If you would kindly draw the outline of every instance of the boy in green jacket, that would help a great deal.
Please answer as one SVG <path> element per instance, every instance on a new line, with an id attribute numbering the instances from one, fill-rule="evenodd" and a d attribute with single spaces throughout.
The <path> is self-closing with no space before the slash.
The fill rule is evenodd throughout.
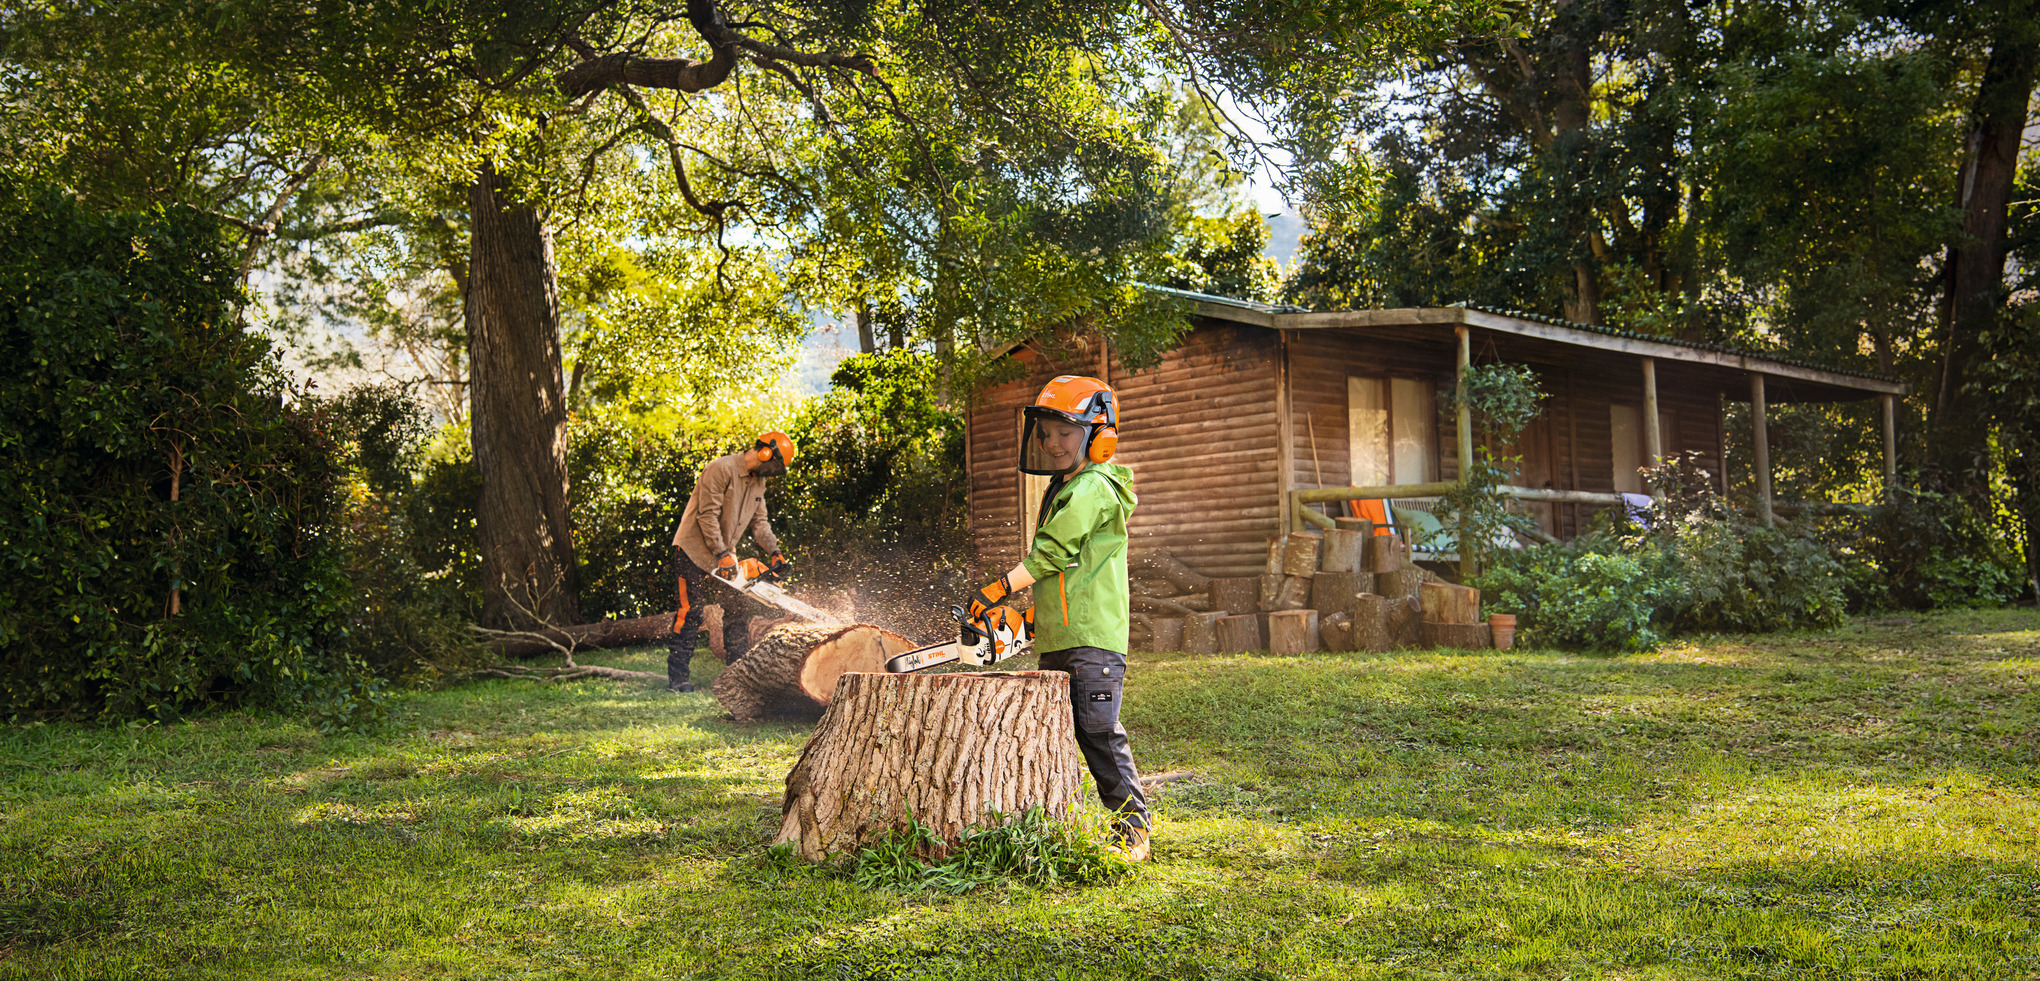
<path id="1" fill-rule="evenodd" d="M 1012 592 L 1035 584 L 1035 606 L 1021 618 L 1034 635 L 1041 669 L 1069 672 L 1075 736 L 1104 805 L 1117 815 L 1113 830 L 1126 854 L 1138 862 L 1149 858 L 1149 811 L 1119 713 L 1126 663 L 1130 608 L 1127 563 L 1127 521 L 1136 504 L 1129 468 L 1108 463 L 1116 448 L 1117 398 L 1109 386 L 1094 377 L 1062 376 L 1053 379 L 1027 409 L 1020 470 L 1052 477 L 1040 507 L 1040 524 L 1029 552 L 1019 565 L 978 592 L 970 602 L 971 615 L 1007 620 L 998 603 Z"/>

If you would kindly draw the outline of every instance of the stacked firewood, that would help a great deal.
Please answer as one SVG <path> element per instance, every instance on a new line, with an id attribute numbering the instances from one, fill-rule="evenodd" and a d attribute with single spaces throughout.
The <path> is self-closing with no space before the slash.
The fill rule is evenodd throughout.
<path id="1" fill-rule="evenodd" d="M 1181 610 L 1144 606 L 1141 596 L 1135 596 L 1135 649 L 1209 654 L 1267 650 L 1280 655 L 1318 651 L 1377 651 L 1420 646 L 1486 647 L 1486 625 L 1478 621 L 1478 591 L 1446 583 L 1412 563 L 1409 548 L 1399 536 L 1362 519 L 1341 519 L 1336 529 L 1271 537 L 1263 574 L 1255 577 L 1204 577 L 1203 596 L 1175 595 L 1165 601 Z M 1164 561 L 1188 575 L 1177 574 L 1170 585 L 1186 586 L 1195 574 L 1170 557 Z M 1148 558 L 1143 567 L 1153 569 L 1159 562 Z"/>

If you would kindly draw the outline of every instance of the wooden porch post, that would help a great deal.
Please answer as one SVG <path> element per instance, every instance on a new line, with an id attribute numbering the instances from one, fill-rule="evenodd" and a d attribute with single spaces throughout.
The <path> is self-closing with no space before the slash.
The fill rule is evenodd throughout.
<path id="1" fill-rule="evenodd" d="M 1753 433 L 1753 445 L 1760 520 L 1765 527 L 1773 527 L 1775 523 L 1773 509 L 1770 465 L 1766 416 L 1765 385 L 1764 374 L 1752 371 L 1750 375 Z"/>
<path id="2" fill-rule="evenodd" d="M 1654 358 L 1642 358 L 1644 393 L 1644 427 L 1646 458 L 1652 469 L 1661 466 L 1663 462 L 1663 448 Z M 1653 497 L 1662 497 L 1662 490 L 1654 485 L 1649 489 Z"/>
<path id="3" fill-rule="evenodd" d="M 1454 327 L 1457 338 L 1456 381 L 1457 410 L 1456 429 L 1459 477 L 1462 482 L 1467 478 L 1473 455 L 1473 437 L 1470 407 L 1467 402 L 1466 375 L 1470 367 L 1470 330 L 1464 324 Z"/>
<path id="4" fill-rule="evenodd" d="M 1883 453 L 1885 484 L 1885 490 L 1888 496 L 1897 489 L 1897 470 L 1895 424 L 1895 397 L 1889 394 L 1885 394 L 1880 397 L 1882 412 L 1883 434 Z"/>

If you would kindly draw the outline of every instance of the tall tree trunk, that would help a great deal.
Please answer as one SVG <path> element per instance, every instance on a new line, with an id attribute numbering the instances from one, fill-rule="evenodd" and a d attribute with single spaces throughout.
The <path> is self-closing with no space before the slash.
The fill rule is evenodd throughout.
<path id="1" fill-rule="evenodd" d="M 855 318 L 859 341 L 860 352 L 866 354 L 875 353 L 876 344 L 868 301 L 859 299 L 855 308 Z"/>
<path id="2" fill-rule="evenodd" d="M 1987 494 L 1987 410 L 1964 389 L 1983 334 L 1991 329 L 2002 308 L 2009 203 L 2015 182 L 2018 155 L 2040 55 L 2040 33 L 2031 22 L 2032 4 L 2014 2 L 1997 23 L 1993 47 L 1974 105 L 1972 129 L 1958 187 L 1964 218 L 1961 236 L 1949 247 L 1942 307 L 1942 363 L 1935 396 L 1933 423 L 1935 455 L 1940 471 L 1966 493 L 1979 497 Z"/>
<path id="3" fill-rule="evenodd" d="M 482 623 L 490 627 L 528 629 L 538 620 L 557 625 L 580 624 L 574 556 L 569 522 L 566 433 L 556 276 L 551 239 L 535 208 L 507 200 L 508 184 L 487 164 L 469 188 L 472 232 L 472 254 L 465 309 L 469 345 L 472 447 L 483 484 L 476 519 L 484 588 Z"/>

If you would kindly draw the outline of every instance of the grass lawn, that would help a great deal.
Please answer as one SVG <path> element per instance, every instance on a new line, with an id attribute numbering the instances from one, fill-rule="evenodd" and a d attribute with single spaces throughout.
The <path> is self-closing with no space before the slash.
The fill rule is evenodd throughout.
<path id="1" fill-rule="evenodd" d="M 836 875 L 776 874 L 762 858 L 804 726 L 729 724 L 706 693 L 678 697 L 631 684 L 488 682 L 401 698 L 397 722 L 383 735 L 326 737 L 289 720 L 233 713 L 165 727 L 41 725 L 0 729 L 0 978 L 1299 978 L 1558 977 L 1685 978 L 2040 978 L 2040 614 L 2023 609 L 1859 622 L 1837 633 L 1691 641 L 1642 657 L 1591 657 L 1534 651 L 1273 657 L 1136 656 L 1124 716 L 1144 771 L 1193 770 L 1157 796 L 1156 861 L 1109 886 L 1046 892 L 1007 886 L 952 900 L 869 892 Z M 658 671 L 655 651 L 585 659 Z"/>

